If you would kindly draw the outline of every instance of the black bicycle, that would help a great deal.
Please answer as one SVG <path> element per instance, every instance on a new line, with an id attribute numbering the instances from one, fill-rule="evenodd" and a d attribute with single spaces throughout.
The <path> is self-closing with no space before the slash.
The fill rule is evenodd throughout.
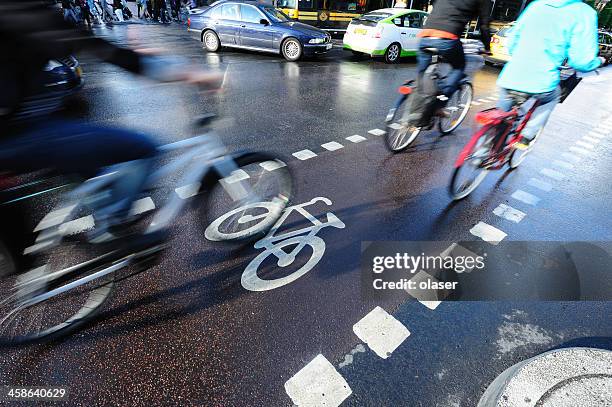
<path id="1" fill-rule="evenodd" d="M 459 127 L 467 115 L 473 99 L 473 88 L 469 79 L 465 77 L 461 81 L 457 90 L 448 99 L 443 95 L 438 95 L 438 100 L 443 107 L 432 112 L 428 126 L 419 127 L 412 125 L 409 119 L 410 111 L 410 97 L 416 90 L 416 81 L 412 80 L 405 83 L 397 89 L 400 96 L 387 115 L 386 120 L 386 132 L 385 139 L 387 147 L 393 152 L 400 152 L 413 143 L 421 131 L 431 129 L 437 124 L 439 130 L 442 135 L 449 134 Z M 432 54 L 432 62 L 424 73 L 435 81 L 439 81 L 445 78 L 441 64 L 445 64 L 444 59 L 436 48 L 426 48 L 422 51 Z M 473 51 L 465 55 L 475 55 Z"/>

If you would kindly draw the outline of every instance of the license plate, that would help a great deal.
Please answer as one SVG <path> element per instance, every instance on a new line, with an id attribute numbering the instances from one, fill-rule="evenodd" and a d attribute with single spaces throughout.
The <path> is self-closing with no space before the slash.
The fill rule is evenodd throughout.
<path id="1" fill-rule="evenodd" d="M 332 49 L 333 45 L 334 44 L 330 43 L 326 45 L 326 49 L 328 50 Z"/>
<path id="2" fill-rule="evenodd" d="M 355 34 L 364 35 L 366 35 L 368 31 L 367 29 L 361 28 L 356 28 L 354 31 Z"/>

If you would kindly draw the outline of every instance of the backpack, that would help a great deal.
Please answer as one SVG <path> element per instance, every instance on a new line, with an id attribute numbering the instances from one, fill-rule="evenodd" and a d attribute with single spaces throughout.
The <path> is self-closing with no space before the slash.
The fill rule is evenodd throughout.
<path id="1" fill-rule="evenodd" d="M 417 85 L 411 95 L 409 102 L 408 115 L 407 119 L 410 124 L 416 127 L 425 127 L 429 126 L 437 105 L 437 98 L 440 93 L 438 82 L 438 76 L 434 65 L 430 65 L 424 73 L 420 75 L 417 81 Z"/>

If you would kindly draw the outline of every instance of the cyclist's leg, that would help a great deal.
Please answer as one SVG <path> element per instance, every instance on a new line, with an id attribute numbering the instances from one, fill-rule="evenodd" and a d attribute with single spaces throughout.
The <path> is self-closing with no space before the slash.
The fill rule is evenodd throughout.
<path id="1" fill-rule="evenodd" d="M 432 58 L 430 54 L 423 51 L 424 48 L 435 47 L 435 45 L 431 45 L 434 43 L 434 39 L 428 38 L 420 38 L 419 45 L 417 55 L 417 70 L 419 75 L 422 75 L 430 64 L 431 64 Z"/>
<path id="2" fill-rule="evenodd" d="M 441 44 L 437 47 L 440 51 L 440 53 L 451 66 L 452 69 L 441 83 L 440 86 L 442 93 L 446 96 L 450 98 L 454 92 L 458 89 L 460 81 L 463 79 L 465 67 L 465 57 L 462 44 L 459 40 L 441 39 L 437 41 Z"/>
<path id="3" fill-rule="evenodd" d="M 499 88 L 499 98 L 496 105 L 496 108 L 503 111 L 508 112 L 510 111 L 514 103 L 513 99 L 510 96 L 506 88 Z"/>
<path id="4" fill-rule="evenodd" d="M 134 164 L 125 166 L 126 175 L 121 177 L 110 189 L 112 210 L 99 209 L 99 216 L 106 217 L 116 214 L 120 216 L 127 212 L 133 200 L 137 197 L 143 186 L 151 166 L 151 158 L 155 156 L 157 151 L 156 146 L 148 136 L 130 131 L 86 124 L 80 122 L 54 121 L 31 126 L 26 129 L 13 129 L 10 136 L 0 142 L 0 164 L 2 168 L 18 172 L 29 172 L 44 169 L 53 169 L 64 174 L 77 174 L 86 178 L 96 175 L 101 168 L 119 163 L 131 162 Z"/>
<path id="5" fill-rule="evenodd" d="M 546 124 L 552 112 L 558 103 L 559 101 L 561 92 L 559 86 L 556 89 L 550 92 L 534 95 L 540 102 L 540 104 L 535 110 L 533 114 L 523 130 L 521 134 L 524 140 L 528 142 L 532 141 L 538 133 Z"/>

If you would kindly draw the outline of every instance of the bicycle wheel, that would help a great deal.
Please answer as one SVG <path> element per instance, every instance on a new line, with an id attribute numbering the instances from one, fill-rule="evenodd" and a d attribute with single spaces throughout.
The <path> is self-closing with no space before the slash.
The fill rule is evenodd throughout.
<path id="1" fill-rule="evenodd" d="M 453 132 L 458 127 L 459 127 L 467 115 L 473 99 L 473 89 L 471 83 L 465 82 L 460 85 L 459 89 L 453 93 L 449 99 L 445 108 L 444 107 L 445 116 L 439 118 L 438 123 L 439 131 L 444 135 Z"/>
<path id="2" fill-rule="evenodd" d="M 402 95 L 393 109 L 391 114 L 387 121 L 385 138 L 386 144 L 390 151 L 395 152 L 401 151 L 409 146 L 421 132 L 421 128 L 411 126 L 407 123 L 407 119 L 409 106 L 409 97 L 406 95 Z"/>
<path id="3" fill-rule="evenodd" d="M 206 212 L 202 218 L 206 220 L 205 238 L 214 241 L 242 240 L 255 238 L 264 234 L 271 228 L 281 215 L 292 195 L 292 179 L 290 171 L 286 164 L 270 155 L 263 153 L 249 153 L 238 156 L 234 160 L 238 168 L 229 177 L 221 178 L 214 172 L 209 173 L 203 184 L 202 192 L 206 194 L 207 205 L 202 205 Z"/>
<path id="4" fill-rule="evenodd" d="M 455 168 L 448 188 L 453 200 L 459 200 L 465 198 L 477 188 L 489 172 L 487 168 L 482 165 L 485 160 L 490 157 L 492 145 L 498 131 L 496 127 L 492 126 L 485 130 L 461 165 Z"/>
<path id="5" fill-rule="evenodd" d="M 543 128 L 539 130 L 534 139 L 530 144 L 529 148 L 525 150 L 520 150 L 514 149 L 512 153 L 508 162 L 510 170 L 515 170 L 523 161 L 532 149 L 537 139 L 543 131 Z"/>
<path id="6" fill-rule="evenodd" d="M 73 332 L 98 313 L 111 294 L 114 286 L 113 273 L 86 281 L 80 279 L 113 266 L 107 263 L 99 261 L 100 252 L 92 249 L 91 245 L 77 241 L 68 242 L 61 239 L 36 256 L 37 263 L 41 265 L 28 271 L 15 270 L 0 276 L 0 345 L 9 346 L 59 338 Z M 87 274 L 73 275 L 69 272 L 80 266 L 88 269 Z M 59 227 L 51 233 L 67 233 L 66 228 Z M 6 256 L 1 256 L 0 261 L 5 262 Z M 2 270 L 10 269 L 3 266 Z"/>

